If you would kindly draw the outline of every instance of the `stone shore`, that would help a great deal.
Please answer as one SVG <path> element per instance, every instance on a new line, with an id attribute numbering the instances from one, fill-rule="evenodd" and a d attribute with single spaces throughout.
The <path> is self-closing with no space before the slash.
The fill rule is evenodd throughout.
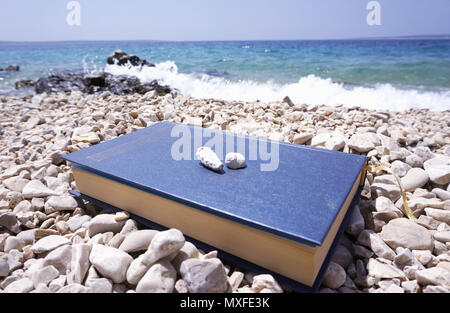
<path id="1" fill-rule="evenodd" d="M 173 91 L 164 96 L 151 92 L 121 96 L 105 92 L 88 95 L 77 92 L 49 95 L 45 94 L 16 97 L 0 96 L 0 292 L 67 293 L 108 292 L 238 292 L 242 293 L 291 292 L 268 274 L 257 275 L 218 259 L 216 251 L 205 253 L 186 240 L 181 232 L 175 229 L 159 232 L 140 225 L 125 212 L 112 214 L 70 197 L 69 191 L 76 187 L 69 167 L 60 156 L 166 120 L 327 149 L 367 155 L 371 166 L 383 165 L 389 167 L 400 177 L 416 222 L 406 218 L 399 188 L 393 176 L 382 171 L 367 176 L 359 205 L 356 209 L 326 273 L 320 292 L 335 293 L 450 293 L 450 111 L 436 112 L 412 109 L 404 112 L 380 112 L 360 108 L 313 106 L 292 103 L 288 98 L 273 103 L 202 100 L 186 97 Z"/>

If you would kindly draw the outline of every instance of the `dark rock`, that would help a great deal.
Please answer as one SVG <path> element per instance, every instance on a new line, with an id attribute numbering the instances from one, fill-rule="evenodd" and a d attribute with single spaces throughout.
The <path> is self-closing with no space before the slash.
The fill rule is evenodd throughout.
<path id="1" fill-rule="evenodd" d="M 17 90 L 20 89 L 30 88 L 35 86 L 36 85 L 36 81 L 30 80 L 22 80 L 15 82 L 15 87 Z"/>
<path id="2" fill-rule="evenodd" d="M 149 91 L 155 90 L 160 95 L 164 95 L 171 92 L 170 87 L 158 85 L 158 81 L 142 84 L 138 77 L 133 76 L 121 75 L 116 76 L 111 74 L 102 72 L 98 73 L 85 74 L 79 73 L 69 73 L 63 72 L 44 78 L 40 78 L 35 85 L 35 91 L 38 93 L 52 93 L 78 91 L 91 94 L 93 93 L 107 91 L 118 95 L 131 94 L 135 93 L 144 94 Z"/>
<path id="3" fill-rule="evenodd" d="M 35 90 L 37 93 L 41 93 L 45 92 L 49 93 L 56 92 L 66 92 L 77 91 L 86 92 L 86 87 L 83 74 L 75 73 L 62 72 L 62 73 L 55 74 L 45 78 L 40 78 L 37 82 L 35 86 Z"/>
<path id="4" fill-rule="evenodd" d="M 19 71 L 20 69 L 19 65 L 15 64 L 11 64 L 13 65 L 10 65 L 4 69 L 2 70 L 7 71 Z"/>
<path id="5" fill-rule="evenodd" d="M 283 100 L 283 102 L 288 104 L 288 105 L 292 107 L 293 105 L 294 107 L 294 104 L 288 96 L 286 96 Z"/>
<path id="6" fill-rule="evenodd" d="M 147 66 L 154 67 L 155 65 L 148 62 L 144 59 L 140 59 L 139 57 L 135 55 L 131 55 L 126 53 L 121 50 L 117 50 L 111 54 L 107 59 L 107 63 L 113 65 L 111 64 L 123 65 L 130 64 L 133 66 Z"/>

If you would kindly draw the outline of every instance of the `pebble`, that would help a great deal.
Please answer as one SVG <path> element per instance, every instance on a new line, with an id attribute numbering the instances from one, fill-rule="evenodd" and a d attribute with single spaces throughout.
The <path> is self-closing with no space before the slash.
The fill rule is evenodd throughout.
<path id="1" fill-rule="evenodd" d="M 21 251 L 23 246 L 23 242 L 21 242 L 21 240 L 14 236 L 9 236 L 6 240 L 4 246 L 4 252 L 7 253 L 11 251 L 12 250 L 16 250 Z"/>
<path id="2" fill-rule="evenodd" d="M 448 184 L 450 181 L 450 157 L 443 156 L 439 156 L 431 159 L 424 162 L 423 166 L 425 170 L 428 174 L 430 178 L 430 180 L 437 184 L 444 185 Z"/>
<path id="3" fill-rule="evenodd" d="M 35 288 L 37 288 L 39 284 L 43 284 L 46 286 L 53 280 L 59 276 L 59 272 L 55 267 L 50 265 L 51 266 L 46 266 L 37 271 L 34 272 L 32 276 L 32 280 Z"/>
<path id="4" fill-rule="evenodd" d="M 200 160 L 201 163 L 206 167 L 214 171 L 218 172 L 222 171 L 224 166 L 216 154 L 211 148 L 207 147 L 199 147 L 196 153 L 196 159 Z"/>
<path id="5" fill-rule="evenodd" d="M 427 172 L 422 169 L 418 168 L 411 168 L 408 172 L 401 180 L 402 187 L 403 187 L 405 191 L 413 191 L 418 188 L 420 188 L 426 184 L 428 182 L 429 178 Z"/>
<path id="6" fill-rule="evenodd" d="M 365 226 L 365 222 L 363 217 L 358 206 L 356 206 L 352 212 L 352 214 L 348 225 L 346 229 L 346 232 L 351 235 L 355 237 L 359 235 L 361 231 L 363 231 Z"/>
<path id="7" fill-rule="evenodd" d="M 7 285 L 7 287 L 2 291 L 5 293 L 27 293 L 34 289 L 34 285 L 32 280 L 29 278 L 23 278 L 14 281 Z"/>
<path id="8" fill-rule="evenodd" d="M 283 293 L 283 291 L 279 284 L 276 281 L 272 275 L 267 274 L 264 274 L 260 275 L 254 276 L 252 286 L 251 288 L 257 293 L 263 292 L 278 293 Z"/>
<path id="9" fill-rule="evenodd" d="M 301 134 L 296 134 L 293 139 L 293 141 L 295 144 L 299 144 L 301 145 L 307 143 L 312 137 L 313 139 L 314 134 L 312 133 L 299 133 Z"/>
<path id="10" fill-rule="evenodd" d="M 85 244 L 76 244 L 72 246 L 71 260 L 70 267 L 70 272 L 67 276 L 68 283 L 77 283 L 81 284 L 82 283 L 90 265 L 89 258 L 90 252 L 89 245 Z"/>
<path id="11" fill-rule="evenodd" d="M 406 281 L 406 277 L 404 273 L 399 269 L 390 264 L 383 263 L 374 259 L 369 259 L 369 261 L 367 265 L 367 270 L 369 275 L 374 277 L 378 279 L 386 279 L 399 278 Z"/>
<path id="12" fill-rule="evenodd" d="M 22 193 L 24 188 L 30 181 L 30 180 L 17 176 L 16 176 L 5 179 L 3 182 L 3 185 L 10 190 Z"/>
<path id="13" fill-rule="evenodd" d="M 64 245 L 52 251 L 45 257 L 44 261 L 43 266 L 49 266 L 51 265 L 55 267 L 59 272 L 59 274 L 61 274 L 65 275 L 68 269 L 70 269 L 70 264 L 72 256 L 72 247 L 69 245 Z"/>
<path id="14" fill-rule="evenodd" d="M 226 157 L 225 162 L 228 168 L 233 169 L 241 169 L 246 167 L 246 163 L 245 158 L 242 154 L 238 153 L 227 153 Z"/>
<path id="15" fill-rule="evenodd" d="M 116 233 L 120 232 L 124 225 L 125 225 L 125 221 L 116 221 L 115 215 L 109 214 L 99 214 L 93 218 L 89 221 L 82 225 L 87 229 L 87 233 L 89 237 L 92 237 L 99 233 L 110 232 Z"/>
<path id="16" fill-rule="evenodd" d="M 85 215 L 81 216 L 74 216 L 70 218 L 67 222 L 68 225 L 71 232 L 74 232 L 81 228 L 83 224 L 88 222 L 93 218 L 88 215 Z"/>
<path id="17" fill-rule="evenodd" d="M 177 276 L 177 273 L 173 266 L 169 262 L 164 260 L 160 260 L 152 265 L 145 274 L 139 282 L 136 288 L 136 293 L 172 293 L 174 289 Z"/>
<path id="18" fill-rule="evenodd" d="M 446 223 L 450 225 L 450 210 L 446 210 L 429 208 L 425 208 L 425 211 L 426 215 L 434 219 L 435 220 Z"/>
<path id="19" fill-rule="evenodd" d="M 38 180 L 31 180 L 23 189 L 22 194 L 25 199 L 30 199 L 36 197 L 41 197 L 54 196 L 58 195 L 58 193 L 50 189 L 41 182 Z"/>
<path id="20" fill-rule="evenodd" d="M 151 265 L 161 259 L 177 252 L 184 246 L 185 242 L 183 234 L 178 229 L 170 229 L 170 230 L 159 232 L 154 236 L 146 252 L 133 261 L 130 266 L 127 273 L 127 281 L 132 284 L 137 284 Z"/>
<path id="21" fill-rule="evenodd" d="M 339 264 L 340 265 L 344 268 L 346 268 L 351 264 L 353 260 L 353 256 L 352 255 L 348 248 L 347 248 L 343 245 L 341 244 L 336 247 L 333 256 L 331 260 L 335 263 Z"/>
<path id="22" fill-rule="evenodd" d="M 91 293 L 91 289 L 80 284 L 73 283 L 65 286 L 58 290 L 57 293 Z"/>
<path id="23" fill-rule="evenodd" d="M 430 285 L 428 284 L 437 285 L 441 285 L 449 289 L 450 285 L 450 272 L 442 268 L 438 267 L 431 267 L 433 268 L 429 268 L 421 270 L 420 270 L 415 273 L 417 282 L 422 285 Z"/>
<path id="24" fill-rule="evenodd" d="M 403 247 L 408 248 L 411 250 L 420 250 L 424 249 L 432 251 L 434 245 L 432 236 L 427 229 L 406 218 L 396 218 L 398 219 L 391 220 L 388 224 L 384 226 L 380 234 L 381 238 L 392 248 L 395 249 L 398 247 Z"/>
<path id="25" fill-rule="evenodd" d="M 31 248 L 32 252 L 37 254 L 51 251 L 63 245 L 70 244 L 70 240 L 62 236 L 56 235 L 50 235 L 38 240 Z"/>
<path id="26" fill-rule="evenodd" d="M 59 277 L 55 279 L 51 282 L 50 282 L 48 286 L 51 291 L 51 292 L 55 292 L 59 290 L 63 287 L 65 286 L 66 282 L 66 275 L 60 275 Z"/>
<path id="27" fill-rule="evenodd" d="M 125 237 L 120 246 L 119 249 L 127 253 L 140 251 L 147 250 L 154 236 L 159 232 L 155 230 L 151 230 L 147 229 L 148 230 L 140 230 L 130 233 Z"/>
<path id="28" fill-rule="evenodd" d="M 374 149 L 377 145 L 380 145 L 380 140 L 376 134 L 370 133 L 364 133 L 360 134 L 356 134 L 352 136 L 348 142 L 348 146 L 352 149 L 362 153 L 367 152 Z"/>
<path id="29" fill-rule="evenodd" d="M 200 254 L 199 253 L 198 249 L 190 242 L 186 241 L 183 246 L 178 252 L 174 258 L 171 262 L 177 271 L 178 272 L 183 261 L 190 258 L 198 258 Z"/>
<path id="30" fill-rule="evenodd" d="M 113 289 L 113 284 L 110 279 L 104 278 L 97 278 L 93 279 L 90 279 L 85 282 L 85 286 L 89 288 L 90 289 L 90 293 L 111 293 Z"/>
<path id="31" fill-rule="evenodd" d="M 68 196 L 51 196 L 44 205 L 52 208 L 57 211 L 73 211 L 78 206 L 77 202 L 74 197 Z"/>
<path id="32" fill-rule="evenodd" d="M 359 236 L 357 240 L 360 243 L 370 248 L 375 254 L 377 256 L 385 259 L 394 260 L 396 255 L 394 251 L 376 234 L 370 230 L 364 230 Z"/>
<path id="33" fill-rule="evenodd" d="M 0 259 L 0 277 L 4 277 L 8 276 L 10 270 L 8 262 L 4 260 Z"/>
<path id="34" fill-rule="evenodd" d="M 344 283 L 346 279 L 346 273 L 344 269 L 339 264 L 332 262 L 330 262 L 328 266 L 327 271 L 325 272 L 322 284 L 327 287 L 331 288 L 336 289 L 342 286 Z"/>
<path id="35" fill-rule="evenodd" d="M 180 273 L 187 286 L 190 293 L 224 293 L 228 288 L 228 278 L 224 267 L 221 261 L 217 258 L 209 259 L 201 259 L 191 258 L 186 260 L 181 264 Z"/>
<path id="36" fill-rule="evenodd" d="M 131 256 L 121 250 L 110 247 L 105 246 L 98 244 L 94 244 L 91 252 L 89 257 L 89 261 L 94 265 L 95 269 L 101 273 L 104 277 L 109 278 L 115 283 L 120 283 L 124 282 L 126 278 L 126 274 L 129 266 L 133 260 Z"/>

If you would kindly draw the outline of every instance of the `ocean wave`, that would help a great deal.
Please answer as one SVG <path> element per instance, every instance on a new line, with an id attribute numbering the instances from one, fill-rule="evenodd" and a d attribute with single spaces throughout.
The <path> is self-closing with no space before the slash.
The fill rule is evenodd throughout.
<path id="1" fill-rule="evenodd" d="M 156 80 L 161 84 L 177 89 L 185 95 L 197 98 L 244 101 L 254 101 L 258 100 L 266 102 L 282 100 L 287 95 L 295 103 L 303 103 L 315 105 L 332 105 L 357 106 L 370 109 L 399 111 L 412 108 L 438 110 L 445 110 L 450 109 L 450 91 L 434 92 L 429 91 L 425 92 L 412 89 L 399 89 L 389 84 L 380 84 L 372 87 L 360 86 L 350 86 L 312 75 L 301 77 L 297 82 L 286 84 L 279 84 L 273 81 L 260 82 L 249 80 L 232 81 L 226 78 L 196 73 L 180 73 L 176 64 L 172 61 L 159 63 L 154 67 L 145 67 L 141 68 L 129 66 L 106 65 L 105 71 L 115 75 L 129 75 L 136 76 L 144 83 Z"/>

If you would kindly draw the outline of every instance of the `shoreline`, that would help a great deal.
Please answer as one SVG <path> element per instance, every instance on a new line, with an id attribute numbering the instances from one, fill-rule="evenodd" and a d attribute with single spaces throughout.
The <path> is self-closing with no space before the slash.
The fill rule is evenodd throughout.
<path id="1" fill-rule="evenodd" d="M 186 97 L 173 91 L 163 96 L 151 91 L 144 94 L 115 95 L 107 91 L 93 94 L 71 93 L 30 95 L 23 97 L 0 96 L 0 227 L 0 260 L 5 260 L 10 269 L 0 280 L 0 291 L 28 291 L 95 292 L 101 290 L 120 292 L 143 291 L 134 284 L 114 282 L 112 276 L 105 271 L 97 273 L 103 265 L 93 261 L 84 282 L 67 281 L 72 272 L 60 273 L 44 286 L 30 284 L 31 279 L 43 270 L 43 264 L 52 251 L 62 253 L 65 246 L 85 245 L 90 248 L 100 244 L 117 250 L 118 243 L 130 234 L 120 234 L 115 221 L 99 233 L 89 232 L 100 212 L 95 207 L 73 202 L 68 190 L 76 187 L 68 165 L 59 156 L 117 137 L 161 121 L 170 121 L 316 147 L 366 155 L 369 159 L 369 165 L 387 165 L 401 178 L 411 208 L 419 223 L 413 223 L 404 215 L 399 189 L 391 174 L 368 174 L 359 205 L 336 251 L 319 292 L 450 292 L 450 280 L 429 277 L 450 275 L 450 216 L 450 130 L 449 126 L 450 110 L 437 112 L 426 109 L 411 109 L 406 111 L 392 112 L 334 106 L 311 106 L 294 103 L 288 100 L 271 103 L 209 100 Z M 247 292 L 282 292 L 282 287 L 270 276 L 253 274 L 220 262 L 215 265 L 226 274 L 230 286 L 220 291 Z M 43 252 L 36 248 L 50 235 L 67 243 L 59 247 L 52 246 Z M 185 282 L 178 273 L 173 288 L 178 292 L 188 292 Z M 214 253 L 207 255 L 191 251 L 198 262 L 216 258 Z M 106 279 L 100 287 L 90 280 Z M 30 194 L 30 186 L 37 182 L 38 186 Z M 11 217 L 6 223 L 2 215 Z M 136 223 L 125 217 L 129 225 Z M 223 278 L 215 278 L 218 285 Z"/>

